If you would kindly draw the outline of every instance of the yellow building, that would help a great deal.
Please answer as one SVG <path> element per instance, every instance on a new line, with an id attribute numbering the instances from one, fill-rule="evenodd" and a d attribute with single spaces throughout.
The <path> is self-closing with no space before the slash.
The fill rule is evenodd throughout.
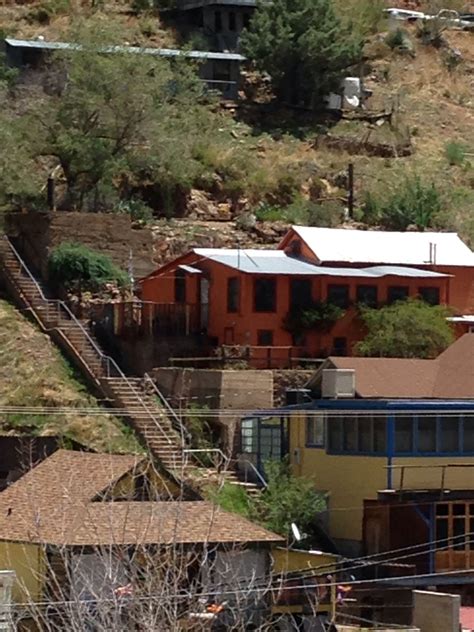
<path id="1" fill-rule="evenodd" d="M 474 547 L 465 536 L 473 530 L 474 518 L 474 334 L 466 334 L 435 360 L 368 358 L 329 358 L 308 385 L 315 398 L 312 402 L 287 407 L 264 415 L 249 417 L 242 421 L 242 453 L 263 472 L 266 460 L 287 456 L 294 474 L 314 481 L 316 488 L 326 494 L 328 506 L 327 519 L 328 533 L 345 555 L 372 553 L 444 539 L 442 550 L 415 561 L 420 570 L 429 571 L 473 567 Z"/>

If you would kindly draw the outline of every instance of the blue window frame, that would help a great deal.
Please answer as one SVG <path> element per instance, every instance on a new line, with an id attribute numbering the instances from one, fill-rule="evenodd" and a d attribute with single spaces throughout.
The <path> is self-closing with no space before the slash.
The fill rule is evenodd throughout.
<path id="1" fill-rule="evenodd" d="M 320 448 L 325 446 L 325 420 L 326 416 L 325 413 L 317 411 L 310 411 L 306 417 L 306 447 L 311 447 Z"/>
<path id="2" fill-rule="evenodd" d="M 337 454 L 384 455 L 387 450 L 387 421 L 385 415 L 374 414 L 370 411 L 358 414 L 353 412 L 342 415 L 329 415 L 326 423 L 327 433 L 327 452 Z"/>

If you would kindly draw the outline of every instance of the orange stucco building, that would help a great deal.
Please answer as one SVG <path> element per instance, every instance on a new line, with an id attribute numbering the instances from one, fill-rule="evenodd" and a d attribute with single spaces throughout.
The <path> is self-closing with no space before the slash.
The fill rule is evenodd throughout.
<path id="1" fill-rule="evenodd" d="M 283 348 L 290 351 L 295 357 L 323 357 L 330 354 L 351 355 L 353 346 L 363 335 L 356 307 L 359 302 L 374 306 L 386 304 L 407 297 L 421 297 L 433 304 L 449 304 L 452 278 L 450 273 L 404 265 L 337 265 L 321 264 L 303 241 L 299 246 L 295 245 L 295 235 L 290 231 L 278 250 L 248 250 L 196 249 L 168 264 L 141 280 L 141 299 L 155 303 L 185 305 L 194 313 L 193 322 L 218 345 L 241 345 L 263 348 Z M 288 332 L 284 322 L 287 314 L 318 301 L 334 303 L 344 311 L 343 316 L 331 326 L 310 328 L 297 334 Z"/>

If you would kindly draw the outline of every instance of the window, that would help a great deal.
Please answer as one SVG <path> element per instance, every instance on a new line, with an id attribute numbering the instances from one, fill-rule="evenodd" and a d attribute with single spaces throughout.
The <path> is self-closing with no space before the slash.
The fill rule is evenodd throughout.
<path id="1" fill-rule="evenodd" d="M 358 431 L 357 427 L 358 423 L 357 416 L 351 415 L 352 416 L 343 419 L 343 450 L 349 452 L 356 452 L 358 447 L 357 446 L 357 437 Z"/>
<path id="2" fill-rule="evenodd" d="M 365 452 L 369 453 L 373 451 L 373 421 L 372 416 L 364 415 L 359 417 L 358 422 L 358 452 Z"/>
<path id="3" fill-rule="evenodd" d="M 237 277 L 232 277 L 227 280 L 227 313 L 234 313 L 239 311 L 240 301 L 240 279 Z"/>
<path id="4" fill-rule="evenodd" d="M 258 448 L 257 449 L 258 437 L 258 419 L 244 419 L 241 423 L 241 446 L 242 452 L 247 453 L 256 453 Z"/>
<path id="5" fill-rule="evenodd" d="M 474 452 L 474 417 L 469 416 L 465 416 L 464 418 L 463 447 L 463 451 L 467 453 L 468 452 Z"/>
<path id="6" fill-rule="evenodd" d="M 349 286 L 341 284 L 330 284 L 328 287 L 327 300 L 332 303 L 344 309 L 346 309 L 349 305 Z"/>
<path id="7" fill-rule="evenodd" d="M 244 28 L 248 28 L 250 24 L 250 14 L 246 13 L 243 16 L 243 22 Z"/>
<path id="8" fill-rule="evenodd" d="M 222 16 L 220 11 L 215 11 L 214 16 L 214 28 L 215 32 L 221 32 L 222 30 Z"/>
<path id="9" fill-rule="evenodd" d="M 213 76 L 212 74 L 213 79 L 217 81 L 228 82 L 231 80 L 231 66 L 229 61 L 225 60 L 214 60 L 213 67 Z"/>
<path id="10" fill-rule="evenodd" d="M 435 287 L 420 287 L 418 290 L 419 297 L 427 303 L 434 306 L 440 304 L 440 292 L 439 288 Z"/>
<path id="11" fill-rule="evenodd" d="M 276 312 L 276 280 L 272 278 L 258 278 L 254 280 L 254 312 Z"/>
<path id="12" fill-rule="evenodd" d="M 297 307 L 302 307 L 300 308 L 308 307 L 312 301 L 312 284 L 310 279 L 291 279 L 290 284 L 290 309 Z"/>
<path id="13" fill-rule="evenodd" d="M 440 452 L 447 453 L 459 452 L 459 440 L 460 436 L 459 429 L 459 419 L 457 416 L 449 417 L 451 416 L 440 417 Z"/>
<path id="14" fill-rule="evenodd" d="M 438 503 L 436 506 L 436 540 L 441 540 L 438 544 L 439 548 L 448 548 L 455 551 L 474 551 L 474 544 L 471 536 L 474 526 L 474 503 L 463 501 L 456 501 L 454 502 Z"/>
<path id="15" fill-rule="evenodd" d="M 328 451 L 356 454 L 384 454 L 386 451 L 386 419 L 384 415 L 373 414 L 368 411 L 360 414 L 352 413 L 345 417 L 338 417 L 332 418 L 327 422 L 328 436 Z"/>
<path id="16" fill-rule="evenodd" d="M 332 349 L 331 354 L 335 356 L 347 356 L 347 338 L 343 337 L 335 337 L 333 340 L 333 345 Z"/>
<path id="17" fill-rule="evenodd" d="M 325 414 L 317 412 L 312 412 L 306 416 L 306 445 L 310 447 L 323 447 L 325 434 L 324 430 L 325 426 Z"/>
<path id="18" fill-rule="evenodd" d="M 231 11 L 228 15 L 228 25 L 229 31 L 236 31 L 236 16 L 235 12 Z"/>
<path id="19" fill-rule="evenodd" d="M 356 298 L 357 302 L 373 308 L 377 307 L 378 301 L 378 290 L 377 286 L 373 285 L 358 285 L 356 291 Z"/>
<path id="20" fill-rule="evenodd" d="M 273 331 L 271 330 L 258 330 L 257 333 L 257 345 L 262 346 L 273 346 Z"/>
<path id="21" fill-rule="evenodd" d="M 401 415 L 395 418 L 395 452 L 400 453 L 413 452 L 413 417 Z"/>
<path id="22" fill-rule="evenodd" d="M 436 452 L 436 438 L 437 430 L 436 417 L 426 416 L 428 417 L 418 417 L 417 451 L 421 452 Z"/>
<path id="23" fill-rule="evenodd" d="M 329 449 L 336 452 L 341 452 L 343 448 L 343 439 L 342 422 L 342 418 L 334 417 L 329 419 L 327 424 L 328 432 L 328 439 Z"/>
<path id="24" fill-rule="evenodd" d="M 186 303 L 186 283 L 185 272 L 179 269 L 175 271 L 174 286 L 174 295 L 176 303 Z"/>
<path id="25" fill-rule="evenodd" d="M 404 300 L 408 299 L 409 291 L 407 286 L 392 286 L 388 288 L 388 292 L 387 301 L 389 305 L 397 301 Z"/>

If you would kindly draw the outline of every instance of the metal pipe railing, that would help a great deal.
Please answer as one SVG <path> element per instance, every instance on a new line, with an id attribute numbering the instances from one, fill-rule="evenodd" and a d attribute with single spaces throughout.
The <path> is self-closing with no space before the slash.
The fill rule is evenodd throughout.
<path id="1" fill-rule="evenodd" d="M 116 376 L 124 380 L 145 410 L 169 444 L 173 443 L 159 423 L 155 416 L 148 407 L 138 391 L 125 375 L 113 358 L 104 354 L 90 335 L 66 304 L 65 302 L 55 299 L 48 299 L 44 294 L 37 280 L 31 273 L 28 267 L 8 237 L 4 234 L 3 238 L 6 243 L 15 256 L 20 266 L 21 271 L 23 271 L 34 285 L 35 290 L 47 308 L 47 315 L 49 315 L 49 308 L 55 306 L 58 321 L 62 310 L 63 310 L 71 321 L 80 329 L 82 334 L 97 355 L 101 365 L 105 367 L 106 377 L 111 377 L 112 369 L 116 372 Z M 10 279 L 16 286 L 17 284 L 13 276 L 9 274 Z M 90 369 L 92 374 L 95 371 Z M 58 324 L 58 329 L 61 329 Z"/>
<path id="2" fill-rule="evenodd" d="M 164 407 L 171 418 L 171 422 L 174 429 L 180 433 L 183 445 L 189 444 L 191 440 L 191 435 L 182 420 L 171 406 L 168 401 L 149 374 L 145 372 L 144 377 L 145 382 L 150 385 L 154 393 Z"/>

